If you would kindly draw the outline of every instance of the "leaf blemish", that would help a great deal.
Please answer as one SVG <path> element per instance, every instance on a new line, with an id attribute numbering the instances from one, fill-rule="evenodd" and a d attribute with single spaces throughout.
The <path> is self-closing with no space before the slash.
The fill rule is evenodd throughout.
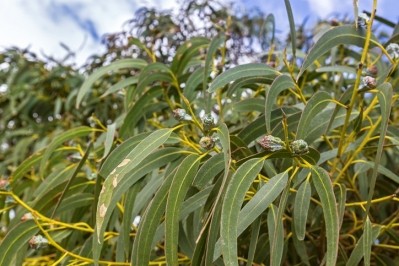
<path id="1" fill-rule="evenodd" d="M 118 166 L 118 167 L 122 167 L 128 164 L 131 160 L 129 159 L 124 159 Z"/>
<path id="2" fill-rule="evenodd" d="M 107 206 L 106 208 L 105 204 L 102 204 L 100 207 L 99 212 L 99 216 L 102 218 L 104 218 L 107 210 Z"/>
<path id="3" fill-rule="evenodd" d="M 100 194 L 106 193 L 105 192 L 105 186 L 102 186 L 102 188 Z"/>
<path id="4" fill-rule="evenodd" d="M 113 180 L 112 184 L 115 189 L 118 183 L 118 178 L 117 180 L 118 176 L 117 174 L 113 179 Z"/>

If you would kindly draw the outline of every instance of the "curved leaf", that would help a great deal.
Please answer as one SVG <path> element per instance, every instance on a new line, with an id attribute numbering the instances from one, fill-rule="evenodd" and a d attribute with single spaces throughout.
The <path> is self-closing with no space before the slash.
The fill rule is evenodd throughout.
<path id="1" fill-rule="evenodd" d="M 307 103 L 299 121 L 296 135 L 296 139 L 302 139 L 306 141 L 307 141 L 308 131 L 309 133 L 309 128 L 311 128 L 312 119 L 320 113 L 328 104 L 331 100 L 331 96 L 326 92 L 322 91 L 318 91 L 320 92 L 315 93 Z"/>
<path id="2" fill-rule="evenodd" d="M 176 174 L 173 179 L 167 200 L 165 219 L 165 250 L 166 260 L 169 265 L 178 265 L 178 250 L 179 222 L 181 207 L 185 196 L 191 184 L 199 165 L 199 160 L 201 158 L 197 155 L 190 155 L 186 158 L 185 158 L 177 170 Z"/>
<path id="3" fill-rule="evenodd" d="M 304 240 L 306 231 L 306 224 L 308 213 L 311 195 L 311 190 L 310 183 L 308 179 L 306 179 L 301 185 L 298 190 L 295 199 L 294 210 L 293 214 L 295 230 L 297 239 L 300 240 Z"/>
<path id="4" fill-rule="evenodd" d="M 228 265 L 238 265 L 237 256 L 238 258 L 237 249 L 237 238 L 238 236 L 237 229 L 239 213 L 245 194 L 263 165 L 263 160 L 257 159 L 251 159 L 240 166 L 232 177 L 230 182 L 227 188 L 223 203 L 221 218 L 221 234 L 223 261 Z"/>
<path id="5" fill-rule="evenodd" d="M 266 129 L 268 133 L 271 133 L 271 115 L 273 108 L 278 96 L 282 91 L 295 87 L 295 84 L 291 77 L 287 75 L 283 74 L 283 75 L 277 77 L 272 84 L 270 88 L 266 90 L 265 103 L 265 115 L 264 120 L 265 118 Z"/>
<path id="6" fill-rule="evenodd" d="M 333 190 L 332 184 L 329 176 L 327 172 L 322 168 L 314 165 L 311 169 L 312 177 L 312 181 L 320 198 L 325 222 L 327 242 L 326 266 L 332 266 L 336 265 L 337 255 L 338 250 L 339 230 L 339 225 L 338 214 L 335 197 Z"/>
<path id="7" fill-rule="evenodd" d="M 0 247 L 0 265 L 13 265 L 13 258 L 18 255 L 18 251 L 22 248 L 27 246 L 29 241 L 31 237 L 35 235 L 39 229 L 36 224 L 33 220 L 28 220 L 28 221 L 20 223 L 13 228 L 7 234 L 2 241 Z"/>
<path id="8" fill-rule="evenodd" d="M 305 70 L 315 62 L 319 57 L 323 55 L 329 51 L 334 47 L 340 45 L 355 45 L 360 47 L 364 47 L 365 36 L 365 32 L 361 28 L 357 29 L 350 25 L 346 25 L 342 26 L 338 26 L 331 29 L 322 35 L 311 49 L 305 59 L 298 74 L 297 79 L 303 74 Z M 374 45 L 378 42 L 372 39 L 370 41 L 370 45 Z"/>
<path id="9" fill-rule="evenodd" d="M 124 68 L 140 69 L 144 68 L 147 64 L 145 60 L 139 59 L 121 59 L 119 60 L 114 62 L 106 66 L 102 67 L 98 69 L 85 80 L 78 92 L 77 98 L 76 101 L 76 108 L 79 108 L 81 102 L 83 98 L 89 91 L 93 85 L 99 78 L 108 73 L 112 71 L 117 71 Z"/>
<path id="10" fill-rule="evenodd" d="M 210 92 L 214 92 L 218 89 L 221 88 L 232 81 L 243 78 L 252 77 L 267 77 L 274 78 L 280 74 L 279 72 L 265 64 L 259 63 L 248 63 L 250 64 L 245 64 L 237 66 L 226 71 L 222 73 L 214 79 L 211 85 L 208 90 Z"/>

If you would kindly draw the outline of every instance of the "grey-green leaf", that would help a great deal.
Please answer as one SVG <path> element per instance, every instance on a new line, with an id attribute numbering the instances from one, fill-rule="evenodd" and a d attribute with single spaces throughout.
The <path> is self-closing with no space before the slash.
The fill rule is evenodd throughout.
<path id="1" fill-rule="evenodd" d="M 313 166 L 311 169 L 312 177 L 312 181 L 319 196 L 322 206 L 325 223 L 326 231 L 327 243 L 326 266 L 333 266 L 336 264 L 338 248 L 339 232 L 339 226 L 338 213 L 337 209 L 335 196 L 333 190 L 332 183 L 328 174 L 324 169 L 318 166 Z"/>
<path id="2" fill-rule="evenodd" d="M 237 249 L 237 229 L 239 213 L 245 194 L 249 188 L 256 176 L 262 168 L 263 162 L 261 159 L 256 158 L 249 160 L 239 167 L 232 177 L 230 182 L 227 188 L 223 203 L 221 218 L 221 242 L 223 258 L 226 265 L 238 265 L 237 256 L 238 258 Z"/>
<path id="3" fill-rule="evenodd" d="M 210 92 L 214 92 L 218 89 L 233 81 L 246 77 L 268 77 L 273 78 L 281 74 L 274 69 L 270 67 L 265 64 L 259 63 L 248 63 L 250 64 L 245 64 L 237 66 L 226 71 L 221 74 L 215 78 L 208 90 Z"/>
<path id="4" fill-rule="evenodd" d="M 306 179 L 301 185 L 298 190 L 295 199 L 293 214 L 294 223 L 296 236 L 299 240 L 304 240 L 306 231 L 306 224 L 308 213 L 310 201 L 311 193 L 311 188 L 310 183 L 308 179 Z"/>
<path id="5" fill-rule="evenodd" d="M 83 99 L 83 98 L 89 91 L 93 85 L 99 78 L 108 73 L 112 71 L 119 71 L 119 70 L 124 68 L 141 69 L 147 65 L 146 61 L 145 61 L 141 59 L 122 59 L 117 61 L 116 61 L 106 66 L 102 67 L 97 70 L 86 79 L 79 90 L 77 97 L 76 104 L 76 108 L 79 108 L 80 104 Z"/>
<path id="6" fill-rule="evenodd" d="M 178 248 L 177 250 L 179 233 L 179 221 L 182 204 L 189 188 L 193 180 L 199 165 L 200 157 L 197 155 L 190 155 L 185 158 L 177 170 L 176 174 L 171 185 L 167 201 L 165 219 L 165 254 L 168 265 L 178 265 Z"/>

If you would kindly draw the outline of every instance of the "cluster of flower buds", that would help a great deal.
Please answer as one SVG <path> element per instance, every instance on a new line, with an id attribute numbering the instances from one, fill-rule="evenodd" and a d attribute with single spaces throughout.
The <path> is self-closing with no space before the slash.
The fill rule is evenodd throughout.
<path id="1" fill-rule="evenodd" d="M 30 247 L 37 250 L 38 249 L 46 247 L 48 244 L 49 243 L 47 239 L 40 235 L 36 235 L 38 236 L 34 236 L 29 240 L 28 244 L 29 242 Z"/>
<path id="2" fill-rule="evenodd" d="M 290 147 L 292 151 L 295 155 L 303 155 L 309 152 L 309 147 L 306 141 L 299 139 L 300 140 L 296 140 L 290 143 Z"/>
<path id="3" fill-rule="evenodd" d="M 207 150 L 209 150 L 213 148 L 214 148 L 216 141 L 217 140 L 213 137 L 209 136 L 205 136 L 200 139 L 199 143 L 201 147 Z"/>
<path id="4" fill-rule="evenodd" d="M 398 60 L 399 58 L 399 45 L 396 43 L 390 43 L 387 47 L 386 49 L 388 53 L 393 60 Z"/>
<path id="5" fill-rule="evenodd" d="M 181 121 L 192 121 L 192 117 L 188 114 L 187 114 L 186 110 L 180 108 L 176 108 L 178 109 L 173 110 L 173 116 L 176 120 Z"/>
<path id="6" fill-rule="evenodd" d="M 203 123 L 203 127 L 205 132 L 207 132 L 214 128 L 215 126 L 215 121 L 211 114 L 206 114 L 208 115 L 205 115 L 202 121 Z"/>
<path id="7" fill-rule="evenodd" d="M 285 143 L 280 138 L 272 136 L 273 135 L 267 135 L 257 140 L 257 142 L 264 150 L 272 152 L 278 151 L 287 149 L 286 148 Z M 303 155 L 309 152 L 309 147 L 306 141 L 300 139 L 298 140 L 292 141 L 289 145 L 291 150 L 294 155 Z"/>
<path id="8" fill-rule="evenodd" d="M 376 88 L 377 83 L 375 78 L 370 76 L 363 76 L 361 80 L 360 89 L 364 90 L 365 89 L 372 89 Z"/>
<path id="9" fill-rule="evenodd" d="M 273 135 L 267 135 L 257 140 L 257 142 L 264 150 L 272 152 L 281 150 L 285 149 L 285 144 L 280 138 L 272 136 Z"/>

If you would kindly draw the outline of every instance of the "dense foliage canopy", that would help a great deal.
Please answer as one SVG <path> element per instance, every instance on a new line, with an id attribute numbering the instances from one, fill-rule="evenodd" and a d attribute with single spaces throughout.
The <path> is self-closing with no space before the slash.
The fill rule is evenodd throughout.
<path id="1" fill-rule="evenodd" d="M 374 12 L 360 14 L 357 24 L 342 17 L 320 21 L 309 30 L 305 23 L 296 27 L 289 1 L 285 2 L 291 27 L 286 41 L 275 38 L 276 26 L 273 14 L 266 15 L 259 11 L 244 13 L 213 0 L 201 1 L 185 1 L 177 12 L 142 8 L 126 26 L 126 31 L 105 36 L 106 53 L 92 57 L 79 69 L 62 61 L 52 60 L 42 61 L 28 50 L 10 48 L 0 54 L 0 265 L 311 265 L 358 265 L 362 260 L 365 265 L 397 265 L 399 261 L 399 174 L 399 114 L 398 101 L 399 25 L 377 16 Z"/>

